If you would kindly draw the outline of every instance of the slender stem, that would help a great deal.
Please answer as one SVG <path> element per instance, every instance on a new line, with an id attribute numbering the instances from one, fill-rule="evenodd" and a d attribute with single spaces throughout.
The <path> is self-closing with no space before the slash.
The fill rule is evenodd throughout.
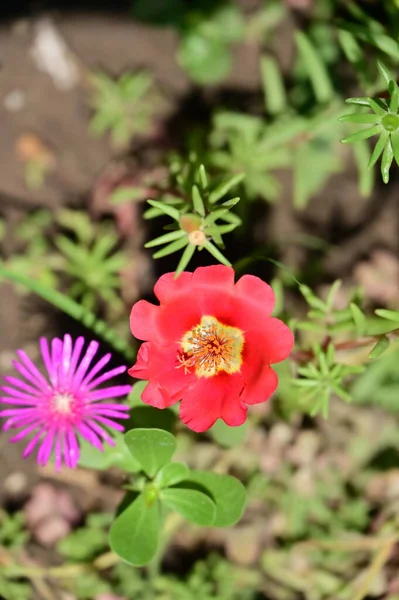
<path id="1" fill-rule="evenodd" d="M 338 343 L 334 345 L 335 351 L 353 350 L 362 348 L 376 343 L 383 337 L 387 337 L 390 341 L 395 341 L 399 339 L 399 328 L 386 334 L 371 336 L 366 336 L 358 339 Z M 296 362 L 301 363 L 305 363 L 310 361 L 315 357 L 313 350 L 310 349 L 306 350 L 299 350 L 291 353 L 290 358 Z"/>
<path id="2" fill-rule="evenodd" d="M 380 548 L 380 549 L 376 554 L 372 562 L 361 586 L 357 593 L 352 600 L 363 600 L 367 596 L 373 581 L 388 560 L 391 554 L 393 547 L 397 540 L 391 538 L 386 541 Z"/>

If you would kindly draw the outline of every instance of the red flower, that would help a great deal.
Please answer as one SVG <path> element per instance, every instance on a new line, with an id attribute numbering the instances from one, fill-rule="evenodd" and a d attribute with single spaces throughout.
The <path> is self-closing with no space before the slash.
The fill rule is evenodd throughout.
<path id="1" fill-rule="evenodd" d="M 198 432 L 208 430 L 220 417 L 230 426 L 239 426 L 246 420 L 247 406 L 266 401 L 278 387 L 277 375 L 270 365 L 281 361 L 288 357 L 293 345 L 293 334 L 283 322 L 271 316 L 275 300 L 272 288 L 256 276 L 245 275 L 234 285 L 234 269 L 220 265 L 199 268 L 192 272 L 183 272 L 176 280 L 173 273 L 164 274 L 155 285 L 154 292 L 160 302 L 160 307 L 143 300 L 133 306 L 130 319 L 131 331 L 136 338 L 147 341 L 140 348 L 136 364 L 128 371 L 134 378 L 149 380 L 141 399 L 149 405 L 163 409 L 181 400 L 180 417 L 187 426 Z"/>

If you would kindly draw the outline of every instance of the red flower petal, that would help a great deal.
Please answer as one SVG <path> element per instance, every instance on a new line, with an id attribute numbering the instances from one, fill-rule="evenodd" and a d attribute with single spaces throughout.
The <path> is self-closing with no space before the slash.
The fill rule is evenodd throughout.
<path id="1" fill-rule="evenodd" d="M 147 404 L 156 408 L 163 409 L 174 404 L 180 400 L 180 397 L 174 398 L 170 397 L 164 389 L 160 387 L 158 383 L 153 382 L 149 382 L 146 386 L 141 396 L 142 401 Z"/>
<path id="2" fill-rule="evenodd" d="M 149 340 L 156 339 L 158 334 L 157 327 L 157 316 L 160 308 L 144 300 L 141 300 L 133 305 L 130 317 L 130 328 L 134 337 L 141 340 Z"/>
<path id="3" fill-rule="evenodd" d="M 250 405 L 261 403 L 269 399 L 276 389 L 278 384 L 278 378 L 276 373 L 270 366 L 266 365 L 257 375 L 257 377 L 247 381 L 246 386 L 241 398 L 245 404 Z"/>
<path id="4" fill-rule="evenodd" d="M 150 344 L 151 343 L 147 342 L 142 344 L 138 352 L 136 362 L 128 371 L 129 375 L 135 378 L 140 379 L 148 379 L 149 377 L 148 365 Z"/>
<path id="5" fill-rule="evenodd" d="M 190 272 L 182 272 L 176 280 L 174 277 L 175 273 L 166 273 L 159 278 L 154 287 L 154 292 L 161 304 L 166 304 L 171 302 L 183 294 L 188 290 L 191 290 L 191 283 L 193 274 Z"/>
<path id="6" fill-rule="evenodd" d="M 211 315 L 226 322 L 227 325 L 230 320 L 230 305 L 234 292 L 234 272 L 233 268 L 222 265 L 203 267 L 197 268 L 193 274 L 192 283 L 195 299 L 200 309 L 202 315 Z"/>
<path id="7" fill-rule="evenodd" d="M 208 430 L 215 422 L 218 418 L 222 418 L 230 425 L 241 425 L 245 420 L 246 410 L 242 403 L 240 396 L 243 386 L 242 378 L 239 374 L 235 375 L 230 375 L 222 374 L 218 376 L 207 378 L 200 378 L 192 389 L 185 393 L 180 406 L 180 417 L 187 426 L 194 431 L 201 432 Z"/>
<path id="8" fill-rule="evenodd" d="M 294 336 L 292 332 L 285 323 L 278 319 L 273 317 L 270 317 L 263 320 L 259 325 L 259 333 L 255 334 L 253 332 L 254 338 L 258 336 L 258 352 L 260 346 L 261 352 L 269 363 L 276 363 L 285 360 L 291 352 L 294 344 Z"/>
<path id="9" fill-rule="evenodd" d="M 180 341 L 185 333 L 191 329 L 200 321 L 201 315 L 193 292 L 175 298 L 170 304 L 164 305 L 160 308 L 159 317 L 157 321 L 158 338 L 160 342 L 176 343 Z"/>
<path id="10" fill-rule="evenodd" d="M 251 328 L 258 329 L 260 322 L 271 315 L 275 304 L 275 297 L 272 288 L 266 283 L 257 277 L 250 275 L 243 275 L 235 285 L 234 313 L 236 317 L 237 326 L 247 330 Z"/>

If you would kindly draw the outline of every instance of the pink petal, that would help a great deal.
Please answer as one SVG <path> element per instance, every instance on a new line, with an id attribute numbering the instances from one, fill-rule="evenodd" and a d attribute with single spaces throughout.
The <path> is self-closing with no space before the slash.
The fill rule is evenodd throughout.
<path id="1" fill-rule="evenodd" d="M 42 392 L 40 389 L 36 388 L 33 387 L 20 380 L 19 379 L 12 376 L 4 376 L 4 380 L 8 383 L 23 390 L 34 396 L 42 396 Z"/>
<path id="2" fill-rule="evenodd" d="M 91 341 L 84 356 L 83 357 L 72 379 L 71 386 L 72 384 L 72 390 L 74 391 L 78 389 L 92 361 L 99 347 L 99 343 L 96 341 Z"/>
<path id="3" fill-rule="evenodd" d="M 84 379 L 83 380 L 81 385 L 86 386 L 105 365 L 110 361 L 111 357 L 111 353 L 108 353 L 102 357 L 89 371 Z"/>
<path id="4" fill-rule="evenodd" d="M 108 399 L 121 396 L 128 395 L 131 390 L 131 386 L 115 386 L 89 392 L 87 395 L 88 400 L 91 402 L 95 400 Z"/>
<path id="5" fill-rule="evenodd" d="M 17 354 L 21 361 L 22 361 L 25 368 L 29 373 L 30 377 L 28 375 L 27 379 L 36 383 L 36 384 L 40 388 L 44 387 L 45 390 L 50 386 L 46 380 L 34 364 L 23 350 L 18 350 Z"/>
<path id="6" fill-rule="evenodd" d="M 70 385 L 73 379 L 77 365 L 81 355 L 81 352 L 85 342 L 84 337 L 80 336 L 77 339 L 73 348 L 72 353 L 69 371 L 67 379 L 66 385 Z"/>
<path id="7" fill-rule="evenodd" d="M 105 373 L 92 381 L 91 382 L 87 387 L 90 390 L 106 381 L 123 373 L 127 370 L 125 366 L 121 366 L 116 368 L 115 368 Z"/>

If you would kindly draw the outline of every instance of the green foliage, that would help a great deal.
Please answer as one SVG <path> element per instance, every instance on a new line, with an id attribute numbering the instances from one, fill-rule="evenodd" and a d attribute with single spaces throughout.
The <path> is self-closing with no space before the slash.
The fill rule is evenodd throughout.
<path id="1" fill-rule="evenodd" d="M 122 252 L 117 252 L 118 237 L 111 226 L 104 223 L 95 224 L 85 212 L 63 209 L 58 215 L 57 221 L 68 233 L 68 235 L 56 235 L 54 240 L 62 258 L 57 269 L 67 275 L 70 280 L 69 291 L 70 296 L 80 302 L 86 308 L 91 311 L 96 309 L 100 300 L 105 304 L 111 313 L 117 313 L 124 309 L 123 303 L 120 298 L 120 272 L 126 264 L 126 258 Z"/>
<path id="2" fill-rule="evenodd" d="M 15 550 L 25 545 L 29 537 L 28 533 L 25 529 L 25 522 L 23 513 L 18 512 L 12 515 L 0 509 L 0 547 L 2 547 L 11 550 Z"/>
<path id="3" fill-rule="evenodd" d="M 108 538 L 106 528 L 111 524 L 113 516 L 110 514 L 92 513 L 88 516 L 86 525 L 74 531 L 60 541 L 57 547 L 59 553 L 66 559 L 73 562 L 90 561 L 100 553 L 106 550 L 108 545 Z"/>
<path id="4" fill-rule="evenodd" d="M 136 428 L 125 434 L 126 445 L 135 460 L 140 464 L 144 477 L 138 479 L 131 485 L 118 515 L 111 526 L 109 539 L 112 550 L 130 564 L 137 566 L 146 565 L 155 555 L 158 547 L 161 523 L 165 515 L 171 510 L 195 524 L 205 526 L 226 527 L 238 521 L 244 509 L 246 495 L 244 486 L 234 477 L 215 474 L 204 471 L 190 471 L 185 465 L 170 462 L 176 447 L 175 438 L 164 430 Z"/>
<path id="5" fill-rule="evenodd" d="M 390 170 L 393 160 L 399 165 L 399 87 L 383 63 L 378 61 L 377 65 L 387 87 L 389 99 L 365 97 L 361 98 L 350 98 L 346 100 L 347 103 L 371 108 L 372 113 L 353 113 L 341 116 L 340 122 L 349 122 L 357 124 L 366 124 L 370 126 L 348 136 L 341 140 L 344 143 L 353 143 L 367 139 L 375 135 L 380 135 L 369 161 L 368 168 L 372 168 L 381 156 L 381 172 L 384 183 L 388 183 Z"/>
<path id="6" fill-rule="evenodd" d="M 147 200 L 151 207 L 144 215 L 147 220 L 164 214 L 174 219 L 175 223 L 168 227 L 171 231 L 145 244 L 146 249 L 165 244 L 167 245 L 153 254 L 153 258 L 160 258 L 185 248 L 176 269 L 176 277 L 187 267 L 197 248 L 200 252 L 205 248 L 214 258 L 223 264 L 230 265 L 230 263 L 218 248 L 224 248 L 222 235 L 232 231 L 242 222 L 231 210 L 239 201 L 238 197 L 227 200 L 222 200 L 242 179 L 242 175 L 236 175 L 220 181 L 208 183 L 208 177 L 204 165 L 197 166 L 196 156 L 192 155 L 188 163 L 184 163 L 178 156 L 172 161 L 171 168 L 174 178 L 177 195 L 166 194 L 161 200 Z"/>
<path id="7" fill-rule="evenodd" d="M 125 73 L 118 79 L 114 80 L 101 71 L 91 75 L 92 92 L 90 102 L 95 114 L 90 123 L 90 131 L 96 135 L 102 135 L 109 132 L 113 143 L 118 146 L 127 144 L 133 136 L 147 131 L 150 126 L 156 106 L 153 93 L 153 79 L 147 72 Z"/>
<path id="8" fill-rule="evenodd" d="M 80 322 L 86 327 L 91 329 L 95 334 L 99 336 L 124 355 L 128 361 L 132 360 L 134 354 L 131 348 L 117 335 L 113 329 L 109 328 L 105 322 L 99 319 L 91 312 L 67 296 L 45 285 L 34 279 L 4 267 L 0 264 L 0 280 L 3 279 L 22 285 L 28 291 L 35 294 L 51 304 L 58 309 L 64 312 L 74 319 Z"/>
<path id="9" fill-rule="evenodd" d="M 133 15 L 138 19 L 158 25 L 171 25 L 178 29 L 180 37 L 176 58 L 178 63 L 195 83 L 203 85 L 214 84 L 224 79 L 229 74 L 232 63 L 230 46 L 243 38 L 245 32 L 244 23 L 241 12 L 234 2 L 222 0 L 218 1 L 200 0 L 193 5 L 182 0 L 174 0 L 165 5 L 157 0 L 137 0 L 133 6 Z"/>
<path id="10" fill-rule="evenodd" d="M 313 349 L 316 360 L 298 368 L 298 373 L 301 378 L 294 380 L 294 385 L 300 388 L 304 388 L 303 400 L 306 404 L 311 405 L 309 413 L 313 416 L 320 412 L 326 418 L 328 417 L 329 403 L 332 395 L 335 394 L 346 402 L 350 402 L 353 398 L 343 387 L 344 380 L 351 375 L 363 372 L 364 367 L 359 365 L 347 365 L 336 363 L 334 349 L 333 345 L 329 345 L 326 350 L 322 349 L 320 345 L 314 344 Z"/>
<path id="11" fill-rule="evenodd" d="M 370 364 L 365 372 L 355 379 L 351 387 L 351 395 L 355 403 L 375 406 L 396 414 L 399 410 L 399 372 L 398 368 L 399 350 L 397 346 L 393 348 L 382 357 Z"/>

